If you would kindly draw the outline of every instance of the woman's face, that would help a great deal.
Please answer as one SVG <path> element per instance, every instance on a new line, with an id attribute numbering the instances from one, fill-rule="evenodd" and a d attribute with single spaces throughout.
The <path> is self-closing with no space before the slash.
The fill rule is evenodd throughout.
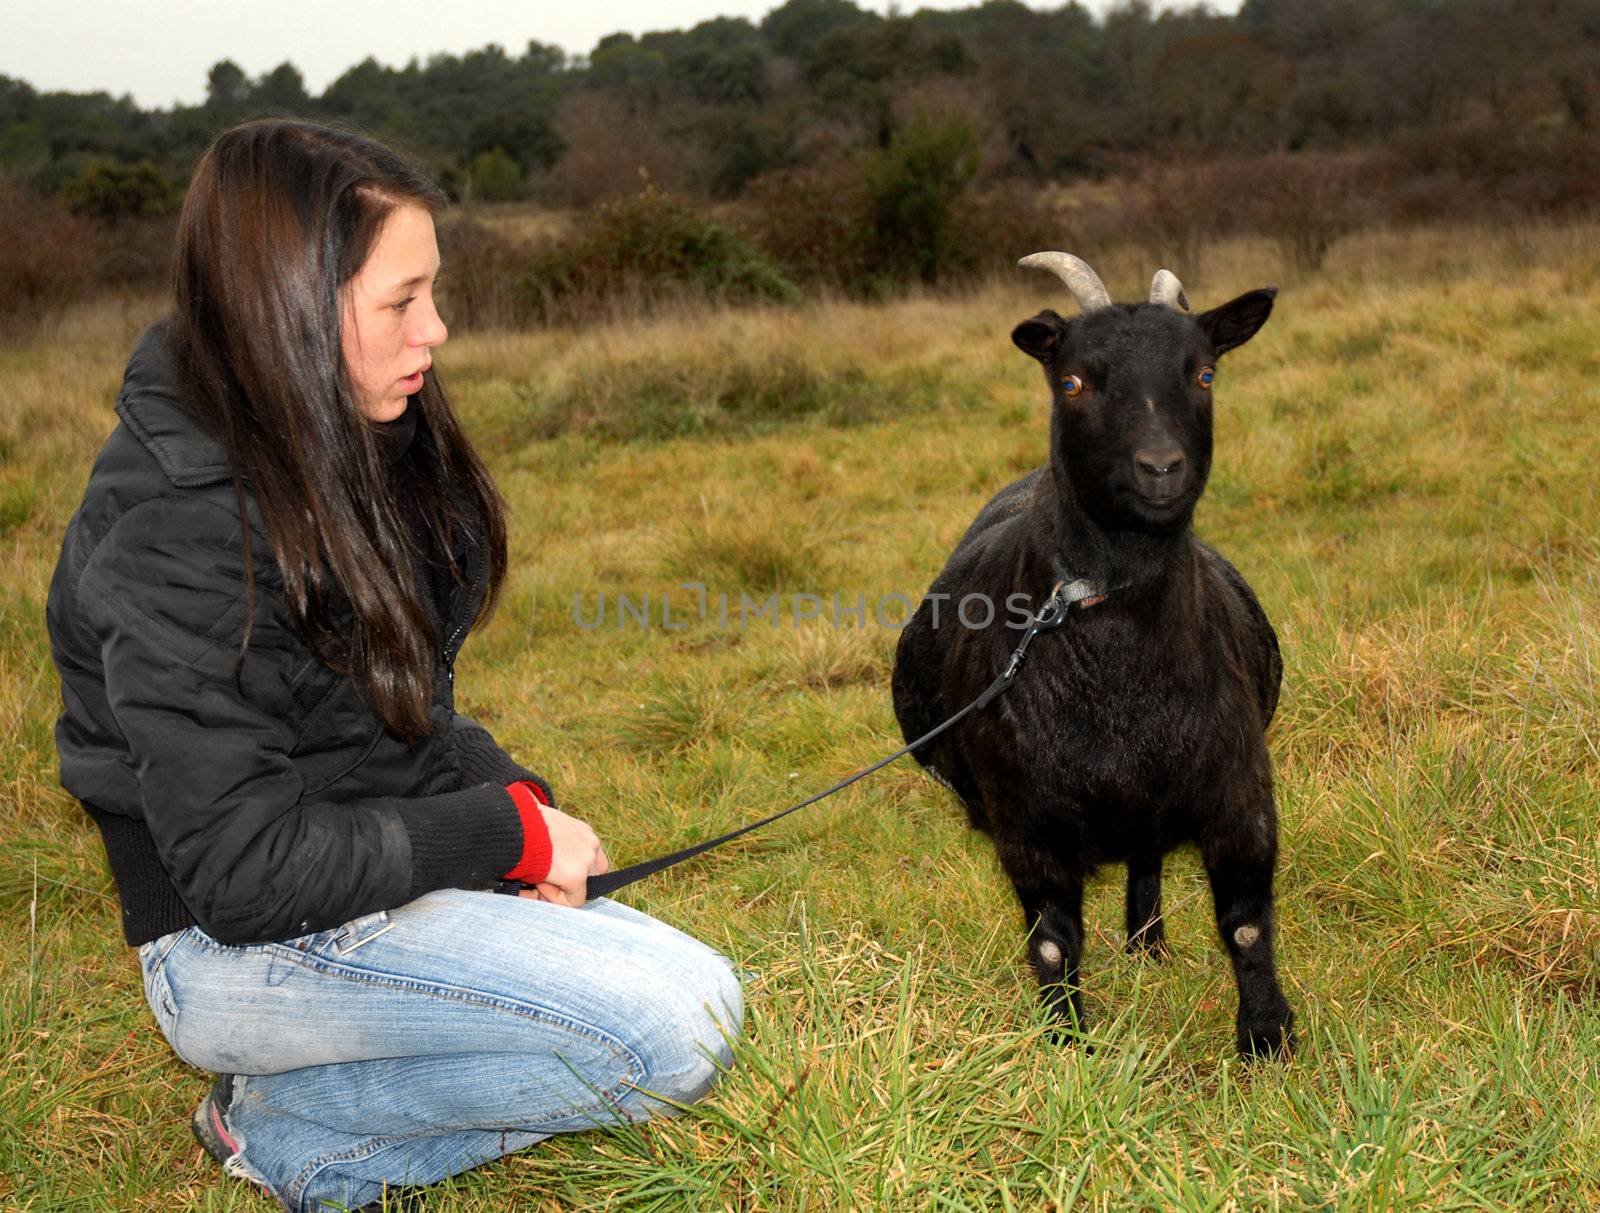
<path id="1" fill-rule="evenodd" d="M 367 259 L 346 289 L 342 328 L 342 344 L 349 377 L 364 416 L 375 422 L 391 421 L 404 413 L 408 397 L 422 389 L 423 374 L 431 365 L 431 348 L 442 344 L 449 334 L 436 309 L 433 292 L 440 262 L 432 215 L 418 204 L 396 206 L 386 220 Z"/>

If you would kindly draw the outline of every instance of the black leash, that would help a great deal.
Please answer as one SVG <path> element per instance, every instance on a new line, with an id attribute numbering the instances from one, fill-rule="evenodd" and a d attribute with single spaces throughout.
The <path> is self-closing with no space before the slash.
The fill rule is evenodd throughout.
<path id="1" fill-rule="evenodd" d="M 592 898 L 609 894 L 768 825 L 836 793 L 929 742 L 972 713 L 982 709 L 1013 684 L 1025 661 L 1030 647 L 1038 634 L 1059 627 L 1074 606 L 1094 604 L 1104 599 L 1106 591 L 1083 580 L 1059 583 L 1041 608 L 1034 615 L 1004 669 L 975 700 L 930 731 L 874 763 L 846 777 L 825 790 L 765 818 L 743 826 L 722 835 L 662 856 L 587 879 L 587 895 Z"/>

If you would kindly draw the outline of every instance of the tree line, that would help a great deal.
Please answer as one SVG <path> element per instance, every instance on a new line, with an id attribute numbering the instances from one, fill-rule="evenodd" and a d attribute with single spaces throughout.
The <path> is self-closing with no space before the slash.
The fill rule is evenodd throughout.
<path id="1" fill-rule="evenodd" d="M 889 148 L 913 128 L 958 124 L 970 132 L 972 172 L 977 182 L 1058 182 L 1116 174 L 1134 158 L 1169 160 L 1376 147 L 1400 137 L 1471 127 L 1513 139 L 1554 128 L 1588 134 L 1600 118 L 1600 0 L 1250 0 L 1232 17 L 1200 9 L 1157 13 L 1138 0 L 1096 17 L 1076 2 L 1049 9 L 996 0 L 962 10 L 878 16 L 846 0 L 788 0 L 758 22 L 722 17 L 683 30 L 607 36 L 581 58 L 535 41 L 514 55 L 498 45 L 391 67 L 366 58 L 313 96 L 291 62 L 253 78 L 229 59 L 211 66 L 204 103 L 145 110 L 125 96 L 38 91 L 22 80 L 0 77 L 0 175 L 95 215 L 155 213 L 171 207 L 197 154 L 217 131 L 254 114 L 277 113 L 351 122 L 422 156 L 456 197 L 585 206 L 639 189 L 642 176 L 667 191 L 701 199 L 735 199 L 774 175 L 816 169 Z"/>

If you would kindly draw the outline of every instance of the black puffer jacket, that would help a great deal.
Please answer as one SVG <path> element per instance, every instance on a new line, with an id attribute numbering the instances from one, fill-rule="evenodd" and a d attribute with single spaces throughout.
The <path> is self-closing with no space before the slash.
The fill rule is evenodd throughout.
<path id="1" fill-rule="evenodd" d="M 287 622 L 280 577 L 255 502 L 249 502 L 256 591 L 251 646 L 234 679 L 244 613 L 244 581 L 237 501 L 223 451 L 178 403 L 175 372 L 158 327 L 144 336 L 130 360 L 116 405 L 121 421 L 94 464 L 82 505 L 70 523 L 48 598 L 47 620 L 65 703 L 56 731 L 63 785 L 82 802 L 101 831 L 121 899 L 126 939 L 134 945 L 195 923 L 222 943 L 245 944 L 290 938 L 401 904 L 440 887 L 487 887 L 520 860 L 523 831 L 505 783 L 537 777 L 515 763 L 480 726 L 454 713 L 452 663 L 483 593 L 487 560 L 468 534 L 457 545 L 472 590 L 450 586 L 428 738 L 411 749 L 368 709 L 354 682 L 324 667 Z"/>

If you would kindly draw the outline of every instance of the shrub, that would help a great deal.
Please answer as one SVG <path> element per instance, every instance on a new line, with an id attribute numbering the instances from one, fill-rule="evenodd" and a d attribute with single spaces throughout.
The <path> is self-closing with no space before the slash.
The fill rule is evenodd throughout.
<path id="1" fill-rule="evenodd" d="M 1013 271 L 1019 258 L 1044 249 L 1096 248 L 1105 242 L 1079 215 L 1064 221 L 1045 192 L 1030 186 L 1015 183 L 967 193 L 954 213 L 952 242 L 959 252 L 946 266 L 945 279 L 978 278 Z"/>
<path id="2" fill-rule="evenodd" d="M 99 287 L 126 292 L 151 292 L 169 288 L 171 281 L 172 252 L 176 229 L 176 216 L 170 214 L 119 221 L 112 229 L 103 224 L 96 224 L 99 249 L 96 280 Z"/>
<path id="3" fill-rule="evenodd" d="M 799 290 L 766 255 L 729 227 L 701 215 L 681 199 L 649 185 L 644 191 L 597 206 L 577 235 L 554 246 L 535 259 L 518 287 L 525 315 L 545 322 L 571 320 L 615 310 L 618 304 L 642 306 L 669 299 L 689 298 L 727 304 L 798 300 Z"/>
<path id="4" fill-rule="evenodd" d="M 1305 274 L 1320 269 L 1333 243 L 1376 217 L 1380 206 L 1376 185 L 1379 175 L 1367 160 L 1345 154 L 1303 152 L 1275 154 L 1223 166 L 1228 195 L 1238 199 L 1238 213 L 1244 225 L 1270 239 L 1296 269 Z"/>
<path id="5" fill-rule="evenodd" d="M 513 240 L 470 218 L 455 219 L 440 228 L 441 253 L 449 271 L 442 280 L 445 308 L 452 321 L 465 327 L 568 323 L 643 308 L 673 299 L 729 304 L 795 301 L 800 291 L 754 244 L 731 228 L 699 214 L 683 200 L 649 186 L 641 192 L 594 208 L 573 236 L 545 244 Z"/>
<path id="6" fill-rule="evenodd" d="M 472 158 L 468 172 L 468 182 L 471 195 L 478 200 L 489 202 L 504 202 L 516 199 L 522 193 L 523 175 L 522 167 L 502 148 L 497 146 Z"/>
<path id="7" fill-rule="evenodd" d="M 1396 183 L 1392 202 L 1397 219 L 1424 221 L 1442 218 L 1474 221 L 1580 215 L 1600 206 L 1600 132 L 1552 125 L 1525 126 L 1485 122 L 1393 138 L 1382 154 L 1386 172 Z"/>
<path id="8" fill-rule="evenodd" d="M 1196 153 L 1164 161 L 1149 159 L 1134 162 L 1128 175 L 1129 192 L 1124 217 L 1126 234 L 1146 253 L 1152 262 L 1168 267 L 1189 283 L 1202 279 L 1202 260 L 1205 247 L 1241 224 L 1248 199 L 1236 190 L 1228 167 Z"/>
<path id="9" fill-rule="evenodd" d="M 6 215 L 6 237 L 0 241 L 0 280 L 6 287 L 0 294 L 0 319 L 7 334 L 19 335 L 62 307 L 91 295 L 97 288 L 98 234 L 93 223 L 23 189 L 0 187 L 0 212 Z"/>
<path id="10" fill-rule="evenodd" d="M 749 185 L 739 210 L 740 220 L 756 244 L 797 281 L 860 294 L 871 273 L 866 232 L 867 203 L 856 161 L 843 160 L 817 166 L 784 170 L 764 175 Z"/>
<path id="11" fill-rule="evenodd" d="M 527 275 L 536 255 L 528 245 L 516 243 L 471 217 L 457 217 L 439 225 L 438 234 L 442 264 L 445 270 L 440 279 L 441 309 L 452 325 L 465 328 L 514 325 L 528 322 L 519 309 L 517 283 Z"/>
<path id="12" fill-rule="evenodd" d="M 1026 253 L 1059 245 L 1061 224 L 1042 192 L 1015 185 L 976 190 L 971 183 L 976 168 L 977 140 L 969 124 L 914 125 L 885 151 L 822 166 L 771 173 L 752 183 L 740 208 L 741 221 L 755 242 L 794 279 L 865 297 L 878 297 L 911 283 L 951 285 L 1004 268 Z"/>
<path id="13" fill-rule="evenodd" d="M 97 161 L 64 191 L 71 207 L 77 213 L 105 221 L 113 221 L 161 216 L 173 210 L 177 199 L 172 187 L 158 167 L 148 161 L 126 164 L 114 161 Z"/>
<path id="14" fill-rule="evenodd" d="M 932 284 L 960 269 L 970 251 L 957 240 L 957 208 L 978 168 L 978 138 L 972 125 L 963 121 L 917 122 L 895 136 L 888 147 L 865 159 L 861 178 L 870 213 L 867 256 L 875 274 L 892 281 L 918 280 Z"/>

